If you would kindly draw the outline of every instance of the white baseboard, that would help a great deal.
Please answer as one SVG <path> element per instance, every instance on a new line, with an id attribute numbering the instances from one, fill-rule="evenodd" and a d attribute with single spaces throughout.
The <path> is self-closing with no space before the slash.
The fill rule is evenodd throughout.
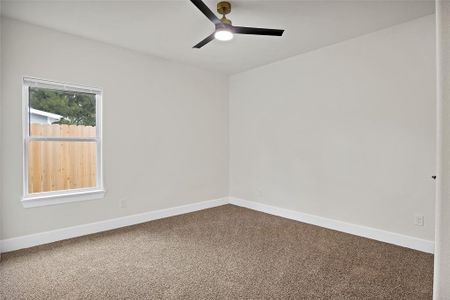
<path id="1" fill-rule="evenodd" d="M 307 214 L 292 210 L 272 206 L 256 202 L 249 201 L 237 198 L 229 197 L 229 203 L 235 205 L 266 213 L 318 226 L 359 236 L 392 244 L 417 250 L 429 253 L 434 253 L 434 242 L 432 241 L 421 239 L 396 233 L 368 227 L 344 222 L 318 216 Z"/>
<path id="2" fill-rule="evenodd" d="M 176 207 L 158 210 L 91 223 L 44 232 L 2 240 L 0 240 L 0 252 L 7 252 L 39 245 L 95 233 L 137 224 L 159 219 L 192 212 L 227 204 L 227 203 L 274 215 L 310 224 L 376 240 L 421 251 L 429 253 L 434 253 L 434 242 L 400 234 L 363 226 L 303 213 L 296 211 L 231 197 L 226 197 L 212 200 L 194 203 Z"/>
<path id="3" fill-rule="evenodd" d="M 86 224 L 70 227 L 44 232 L 7 239 L 0 241 L 0 252 L 7 252 L 30 247 L 81 236 L 109 230 L 137 224 L 159 219 L 178 215 L 214 207 L 224 205 L 228 203 L 228 198 L 221 198 L 217 199 L 189 204 L 171 208 L 158 210 L 127 216 Z"/>

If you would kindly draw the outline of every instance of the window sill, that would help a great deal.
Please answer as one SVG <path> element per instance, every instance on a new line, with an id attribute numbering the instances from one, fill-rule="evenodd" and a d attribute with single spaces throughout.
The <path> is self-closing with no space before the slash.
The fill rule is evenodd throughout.
<path id="1" fill-rule="evenodd" d="M 55 194 L 47 195 L 43 194 L 39 195 L 37 194 L 32 196 L 22 197 L 22 205 L 26 208 L 38 207 L 43 206 L 54 205 L 66 203 L 84 201 L 104 198 L 105 190 L 101 189 L 96 190 L 80 191 L 75 191 L 71 193 L 61 194 Z"/>

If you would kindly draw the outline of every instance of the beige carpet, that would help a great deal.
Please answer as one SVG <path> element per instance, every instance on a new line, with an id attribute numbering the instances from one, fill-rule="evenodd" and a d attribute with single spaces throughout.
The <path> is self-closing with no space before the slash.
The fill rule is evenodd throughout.
<path id="1" fill-rule="evenodd" d="M 4 254 L 0 269 L 0 299 L 235 299 L 239 298 L 256 299 L 432 299 L 433 256 L 428 254 L 265 214 L 230 205 L 220 207 L 125 228 Z"/>

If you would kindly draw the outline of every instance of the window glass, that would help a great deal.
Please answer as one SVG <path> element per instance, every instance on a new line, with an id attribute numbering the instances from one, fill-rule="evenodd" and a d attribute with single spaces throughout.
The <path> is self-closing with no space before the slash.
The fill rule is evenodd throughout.
<path id="1" fill-rule="evenodd" d="M 96 153 L 97 151 L 95 142 L 62 141 L 32 141 L 29 143 L 28 160 L 28 189 L 29 193 L 37 193 L 64 190 L 96 187 Z"/>
<path id="2" fill-rule="evenodd" d="M 34 87 L 29 87 L 29 116 L 30 136 L 96 136 L 96 99 L 95 94 L 70 91 L 61 91 L 53 89 Z"/>

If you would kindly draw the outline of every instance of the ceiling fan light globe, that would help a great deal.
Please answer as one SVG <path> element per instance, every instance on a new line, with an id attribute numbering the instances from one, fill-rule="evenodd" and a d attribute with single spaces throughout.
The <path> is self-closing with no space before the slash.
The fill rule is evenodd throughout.
<path id="1" fill-rule="evenodd" d="M 227 30 L 217 30 L 214 35 L 215 39 L 222 41 L 228 41 L 233 39 L 233 33 L 231 31 Z"/>

